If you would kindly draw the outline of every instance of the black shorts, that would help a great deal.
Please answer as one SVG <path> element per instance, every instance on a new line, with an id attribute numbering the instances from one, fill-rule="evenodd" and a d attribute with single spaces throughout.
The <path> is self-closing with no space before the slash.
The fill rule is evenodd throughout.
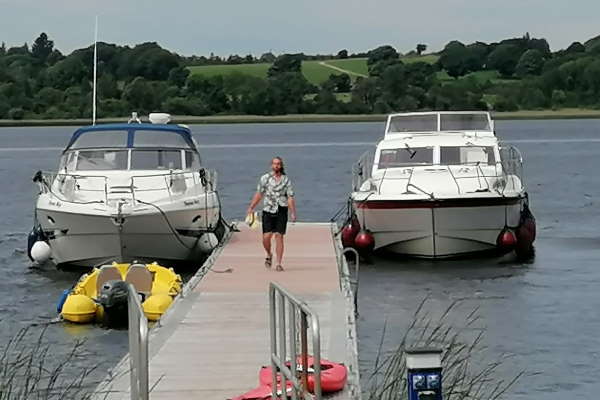
<path id="1" fill-rule="evenodd" d="M 279 207 L 277 213 L 271 213 L 264 211 L 262 213 L 262 225 L 263 233 L 276 233 L 285 234 L 288 220 L 288 207 Z"/>

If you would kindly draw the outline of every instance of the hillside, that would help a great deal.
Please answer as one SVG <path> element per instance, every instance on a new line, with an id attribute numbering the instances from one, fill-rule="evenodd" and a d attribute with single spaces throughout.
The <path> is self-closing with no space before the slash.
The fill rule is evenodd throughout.
<path id="1" fill-rule="evenodd" d="M 143 43 L 131 47 L 98 42 L 98 114 L 99 118 L 122 117 L 135 110 L 142 114 L 160 110 L 176 115 L 198 116 L 219 115 L 349 114 L 381 114 L 393 111 L 440 110 L 473 110 L 516 111 L 562 109 L 600 109 L 600 46 L 598 37 L 572 44 L 567 48 L 553 52 L 545 39 L 527 35 L 491 43 L 451 41 L 438 53 L 417 56 L 417 51 L 426 52 L 426 45 L 421 44 L 404 57 L 391 45 L 383 45 L 366 52 L 350 54 L 345 49 L 333 54 L 271 54 L 220 57 L 214 55 L 185 57 L 163 48 L 156 43 Z M 90 118 L 91 108 L 94 48 L 90 46 L 65 55 L 54 48 L 54 42 L 43 32 L 32 44 L 8 48 L 0 45 L 0 119 L 19 120 L 67 119 Z"/>
<path id="2" fill-rule="evenodd" d="M 319 61 L 302 61 L 302 73 L 308 81 L 314 84 L 319 85 L 326 81 L 331 74 L 337 75 L 345 73 L 349 75 L 352 79 L 368 76 L 367 58 L 363 57 L 359 58 L 335 59 Z M 234 73 L 240 73 L 266 79 L 268 70 L 272 63 L 246 63 L 244 64 L 226 64 L 195 66 L 188 67 L 192 75 L 202 75 L 206 77 L 218 76 L 222 76 Z M 399 58 L 406 63 L 422 62 L 433 64 L 440 58 L 436 55 L 430 54 L 428 55 L 403 57 Z"/>

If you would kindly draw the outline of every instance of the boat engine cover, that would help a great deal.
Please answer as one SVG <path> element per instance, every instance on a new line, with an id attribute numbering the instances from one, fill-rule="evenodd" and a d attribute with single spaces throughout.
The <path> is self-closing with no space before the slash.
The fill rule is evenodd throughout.
<path id="1" fill-rule="evenodd" d="M 128 300 L 128 287 L 126 282 L 119 280 L 109 280 L 103 284 L 98 299 L 98 301 L 105 309 L 114 307 L 119 305 L 126 304 Z"/>

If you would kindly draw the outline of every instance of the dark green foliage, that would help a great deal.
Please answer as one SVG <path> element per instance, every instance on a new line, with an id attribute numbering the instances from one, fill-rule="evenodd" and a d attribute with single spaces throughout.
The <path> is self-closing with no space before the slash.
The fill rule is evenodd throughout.
<path id="1" fill-rule="evenodd" d="M 337 54 L 337 58 L 340 59 L 347 59 L 348 57 L 348 51 L 345 49 L 341 49 Z"/>
<path id="2" fill-rule="evenodd" d="M 182 66 L 178 66 L 170 70 L 168 79 L 169 83 L 176 86 L 180 88 L 184 86 L 190 73 L 188 69 Z"/>
<path id="3" fill-rule="evenodd" d="M 24 118 L 25 113 L 22 107 L 16 107 L 11 109 L 8 112 L 8 118 L 11 119 L 16 120 L 20 120 Z"/>
<path id="4" fill-rule="evenodd" d="M 314 104 L 315 108 L 314 112 L 318 114 L 338 114 L 343 113 L 343 104 L 338 101 L 334 93 L 324 87 L 317 95 L 314 100 Z"/>
<path id="5" fill-rule="evenodd" d="M 390 66 L 400 63 L 399 58 L 399 54 L 392 46 L 386 45 L 385 46 L 381 46 L 368 52 L 368 56 L 367 63 L 369 74 L 371 76 L 379 76 Z"/>
<path id="6" fill-rule="evenodd" d="M 573 42 L 564 52 L 565 54 L 584 53 L 586 50 L 585 46 L 581 43 L 579 42 Z"/>
<path id="7" fill-rule="evenodd" d="M 452 41 L 445 46 L 438 61 L 439 66 L 445 70 L 449 76 L 456 78 L 465 74 L 469 71 L 467 61 L 469 52 L 464 44 L 458 41 Z"/>
<path id="8" fill-rule="evenodd" d="M 530 75 L 538 75 L 542 70 L 544 63 L 544 55 L 539 50 L 535 49 L 530 49 L 523 53 L 515 69 L 515 74 L 520 77 L 524 77 Z"/>
<path id="9" fill-rule="evenodd" d="M 372 50 L 368 52 L 368 58 L 367 63 L 369 67 L 379 62 L 383 61 L 394 60 L 399 58 L 399 54 L 393 47 L 388 45 L 384 45 Z"/>
<path id="10" fill-rule="evenodd" d="M 195 99 L 205 105 L 205 114 L 210 114 L 221 113 L 229 109 L 229 101 L 226 93 L 224 89 L 224 81 L 222 76 L 218 76 L 206 78 L 200 75 L 195 75 L 188 78 L 186 87 L 187 97 Z"/>
<path id="11" fill-rule="evenodd" d="M 488 69 L 496 69 L 503 77 L 511 77 L 514 73 L 518 62 L 521 56 L 521 52 L 519 46 L 512 44 L 499 44 L 489 55 L 487 59 L 487 65 Z"/>
<path id="12" fill-rule="evenodd" d="M 269 69 L 268 72 L 268 77 L 272 78 L 282 74 L 289 73 L 300 73 L 303 56 L 302 54 L 285 54 L 278 57 L 277 58 Z"/>
<path id="13" fill-rule="evenodd" d="M 467 54 L 466 52 L 465 69 L 469 72 L 473 72 L 483 70 L 486 66 L 487 56 L 491 50 L 489 46 L 482 42 L 476 42 L 466 46 Z"/>
<path id="14" fill-rule="evenodd" d="M 61 61 L 60 61 L 48 69 L 47 79 L 49 85 L 55 88 L 64 90 L 73 85 L 80 84 L 83 79 L 92 79 L 92 77 L 89 73 L 88 69 L 79 57 L 68 57 Z"/>
<path id="15" fill-rule="evenodd" d="M 154 89 L 151 82 L 142 77 L 137 77 L 126 86 L 125 87 L 123 93 L 123 97 L 132 107 L 132 111 L 135 110 L 141 114 L 156 111 L 157 107 L 159 104 L 156 98 Z"/>
<path id="16" fill-rule="evenodd" d="M 551 53 L 546 40 L 526 36 L 508 39 L 492 44 L 477 42 L 466 45 L 457 41 L 449 42 L 439 54 L 439 60 L 433 65 L 412 59 L 403 64 L 397 51 L 389 45 L 350 55 L 344 48 L 335 55 L 284 54 L 278 57 L 269 52 L 257 57 L 247 55 L 182 57 L 153 43 L 144 43 L 132 47 L 98 42 L 98 116 L 103 117 L 124 117 L 132 111 L 143 113 L 165 111 L 174 114 L 206 115 L 219 114 L 248 114 L 271 115 L 294 113 L 361 113 L 442 109 L 452 110 L 492 108 L 499 111 L 569 107 L 600 107 L 600 36 L 583 43 L 575 42 L 566 49 Z M 0 44 L 0 118 L 89 118 L 91 113 L 93 70 L 93 45 L 64 56 L 45 33 L 41 33 L 30 48 L 27 44 L 8 48 Z M 302 61 L 344 59 L 349 57 L 366 57 L 369 77 L 350 76 L 346 74 L 333 74 L 317 88 L 308 82 L 302 73 Z M 240 73 L 210 77 L 190 74 L 189 65 L 225 63 L 272 62 L 267 79 Z M 426 50 L 426 45 L 420 44 L 410 54 L 414 57 Z M 336 93 L 351 92 L 350 100 Z"/>
<path id="17" fill-rule="evenodd" d="M 271 52 L 267 52 L 267 53 L 262 54 L 259 59 L 259 62 L 264 63 L 272 63 L 276 60 L 276 56 L 272 53 Z"/>
<path id="18" fill-rule="evenodd" d="M 41 33 L 39 37 L 36 39 L 32 45 L 31 50 L 32 55 L 38 59 L 42 62 L 45 62 L 53 51 L 54 42 L 48 39 L 47 33 Z"/>
<path id="19" fill-rule="evenodd" d="M 600 35 L 586 41 L 584 44 L 586 51 L 590 51 L 593 48 L 600 44 Z"/>
<path id="20" fill-rule="evenodd" d="M 351 79 L 349 75 L 344 73 L 345 74 L 331 74 L 327 80 L 321 85 L 323 89 L 329 90 L 329 91 L 341 93 L 350 92 L 352 84 Z"/>

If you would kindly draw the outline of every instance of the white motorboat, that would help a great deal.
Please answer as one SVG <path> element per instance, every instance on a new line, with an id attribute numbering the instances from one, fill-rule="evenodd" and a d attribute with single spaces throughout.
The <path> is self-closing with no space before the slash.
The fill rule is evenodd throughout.
<path id="1" fill-rule="evenodd" d="M 95 125 L 78 129 L 72 136 L 62 155 L 58 171 L 54 173 L 38 172 L 34 178 L 40 189 L 36 207 L 35 225 L 29 240 L 29 256 L 39 262 L 49 257 L 56 265 L 77 265 L 89 267 L 110 262 L 156 261 L 169 265 L 194 262 L 215 248 L 225 229 L 221 216 L 219 198 L 216 187 L 216 172 L 203 168 L 197 146 L 187 126 L 168 124 L 170 118 L 165 114 L 150 114 L 150 120 L 159 123 L 140 123 L 136 116 L 126 124 L 111 124 Z"/>
<path id="2" fill-rule="evenodd" d="M 488 112 L 424 112 L 388 115 L 384 138 L 373 151 L 366 153 L 355 166 L 351 200 L 354 213 L 354 224 L 346 229 L 346 237 L 356 235 L 358 223 L 364 231 L 356 245 L 412 256 L 433 258 L 452 257 L 492 250 L 506 252 L 515 249 L 519 255 L 531 254 L 535 231 L 535 221 L 528 207 L 528 197 L 522 180 L 522 156 L 515 147 L 500 143 L 495 134 L 493 122 Z"/>

